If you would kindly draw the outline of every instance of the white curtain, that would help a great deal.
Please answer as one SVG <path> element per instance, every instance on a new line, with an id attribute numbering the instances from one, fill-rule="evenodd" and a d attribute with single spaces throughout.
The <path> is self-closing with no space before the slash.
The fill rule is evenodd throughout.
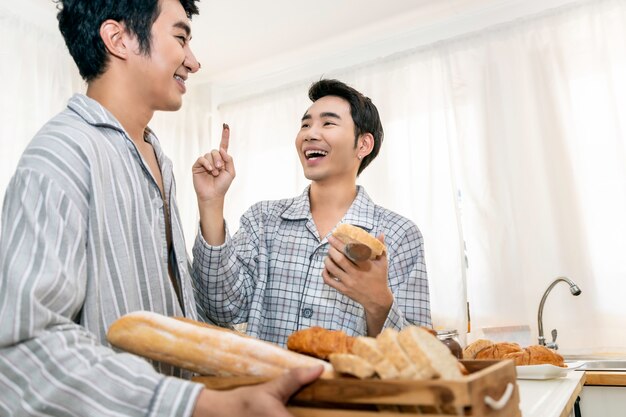
<path id="1" fill-rule="evenodd" d="M 4 191 L 14 171 L 23 150 L 34 135 L 49 118 L 64 108 L 68 99 L 74 91 L 81 91 L 83 86 L 77 70 L 66 49 L 60 34 L 53 35 L 23 20 L 0 7 L 0 36 L 3 40 L 0 44 L 0 77 L 3 81 L 0 97 L 0 191 L 4 197 Z"/>
<path id="2" fill-rule="evenodd" d="M 591 1 L 454 42 L 441 48 L 451 89 L 452 116 L 458 133 L 455 137 L 458 175 L 462 192 L 463 225 L 469 261 L 468 292 L 474 323 L 483 326 L 530 324 L 535 331 L 538 305 L 544 291 L 556 276 L 567 276 L 580 286 L 583 294 L 574 298 L 563 284 L 553 290 L 547 301 L 543 315 L 546 334 L 553 328 L 559 329 L 558 342 L 563 352 L 584 353 L 585 349 L 608 352 L 626 349 L 626 308 L 623 301 L 626 273 L 624 254 L 626 247 L 626 86 L 626 3 L 622 1 Z"/>
<path id="3" fill-rule="evenodd" d="M 360 181 L 377 202 L 416 221 L 425 237 L 434 323 L 439 327 L 450 327 L 465 331 L 465 295 L 470 302 L 473 329 L 495 326 L 531 325 L 533 343 L 537 334 L 537 310 L 542 293 L 553 279 L 564 274 L 579 284 L 583 295 L 574 298 L 564 286 L 553 289 L 544 311 L 545 329 L 557 328 L 562 352 L 626 349 L 626 309 L 622 300 L 626 267 L 622 259 L 626 244 L 626 141 L 624 134 L 626 106 L 626 4 L 622 1 L 585 1 L 456 39 L 356 69 L 326 72 L 325 77 L 338 77 L 373 98 L 381 113 L 386 135 L 380 156 L 365 170 Z M 232 148 L 238 174 L 229 196 L 227 219 L 234 229 L 239 215 L 254 201 L 298 195 L 305 184 L 293 145 L 299 119 L 307 107 L 307 82 L 262 96 L 220 106 L 220 119 L 232 124 Z"/>

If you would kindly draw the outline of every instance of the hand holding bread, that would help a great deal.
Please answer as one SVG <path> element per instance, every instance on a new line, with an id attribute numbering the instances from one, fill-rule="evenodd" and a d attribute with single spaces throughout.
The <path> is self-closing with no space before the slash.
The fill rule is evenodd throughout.
<path id="1" fill-rule="evenodd" d="M 342 223 L 333 231 L 333 236 L 341 241 L 345 245 L 344 252 L 348 258 L 355 261 L 369 259 L 375 259 L 386 251 L 385 245 L 380 241 L 361 228 L 347 223 Z M 360 256 L 368 252 L 368 256 Z"/>
<path id="2" fill-rule="evenodd" d="M 366 313 L 367 327 L 371 335 L 377 334 L 382 328 L 393 302 L 393 295 L 388 283 L 388 261 L 383 242 L 375 238 L 361 228 L 342 223 L 328 239 L 329 243 L 328 255 L 324 260 L 324 268 L 322 272 L 324 283 L 363 306 Z M 346 242 L 358 242 L 365 242 L 372 247 L 370 259 L 356 262 L 346 255 Z"/>

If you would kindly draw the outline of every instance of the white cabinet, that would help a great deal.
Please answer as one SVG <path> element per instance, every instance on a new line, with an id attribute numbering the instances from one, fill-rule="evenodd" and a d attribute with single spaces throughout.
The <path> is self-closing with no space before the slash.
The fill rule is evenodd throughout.
<path id="1" fill-rule="evenodd" d="M 580 396 L 580 401 L 581 417 L 622 417 L 626 416 L 626 387 L 594 386 L 584 386 Z"/>

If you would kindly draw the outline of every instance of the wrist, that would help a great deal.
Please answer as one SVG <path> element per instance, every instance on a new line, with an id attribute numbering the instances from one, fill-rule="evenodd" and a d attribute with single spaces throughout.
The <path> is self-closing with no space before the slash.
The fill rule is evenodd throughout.
<path id="1" fill-rule="evenodd" d="M 230 395 L 221 395 L 216 391 L 205 389 L 203 389 L 198 396 L 191 417 L 211 417 L 226 416 L 230 414 L 225 411 L 231 411 L 229 405 Z"/>
<path id="2" fill-rule="evenodd" d="M 198 198 L 198 207 L 200 211 L 206 210 L 210 210 L 223 209 L 225 200 L 225 196 L 216 197 L 203 199 Z"/>
<path id="3" fill-rule="evenodd" d="M 224 199 L 209 200 L 202 202 L 198 201 L 200 229 L 205 240 L 209 245 L 218 246 L 224 243 L 225 239 L 225 230 L 223 213 Z"/>
<path id="4" fill-rule="evenodd" d="M 386 317 L 390 310 L 394 300 L 393 294 L 389 288 L 387 287 L 386 291 L 377 298 L 370 301 L 367 306 L 363 306 L 366 312 L 369 316 L 376 317 Z"/>

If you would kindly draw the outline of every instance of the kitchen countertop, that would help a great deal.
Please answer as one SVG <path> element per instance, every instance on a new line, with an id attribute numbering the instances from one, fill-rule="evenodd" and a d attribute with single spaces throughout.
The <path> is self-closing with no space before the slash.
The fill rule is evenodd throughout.
<path id="1" fill-rule="evenodd" d="M 520 395 L 520 408 L 522 412 L 522 417 L 568 417 L 572 411 L 576 399 L 581 393 L 583 386 L 609 386 L 626 387 L 626 372 L 602 371 L 569 371 L 565 377 L 545 380 L 529 380 L 517 379 Z"/>
<path id="2" fill-rule="evenodd" d="M 564 417 L 569 416 L 573 408 L 574 403 L 581 391 L 585 382 L 585 372 L 569 371 L 565 377 L 543 380 L 528 380 L 518 379 L 518 385 L 520 393 L 520 408 L 522 413 L 522 417 Z"/>
<path id="3" fill-rule="evenodd" d="M 585 385 L 590 386 L 617 386 L 626 387 L 626 372 L 604 371 L 585 371 L 586 377 Z"/>

